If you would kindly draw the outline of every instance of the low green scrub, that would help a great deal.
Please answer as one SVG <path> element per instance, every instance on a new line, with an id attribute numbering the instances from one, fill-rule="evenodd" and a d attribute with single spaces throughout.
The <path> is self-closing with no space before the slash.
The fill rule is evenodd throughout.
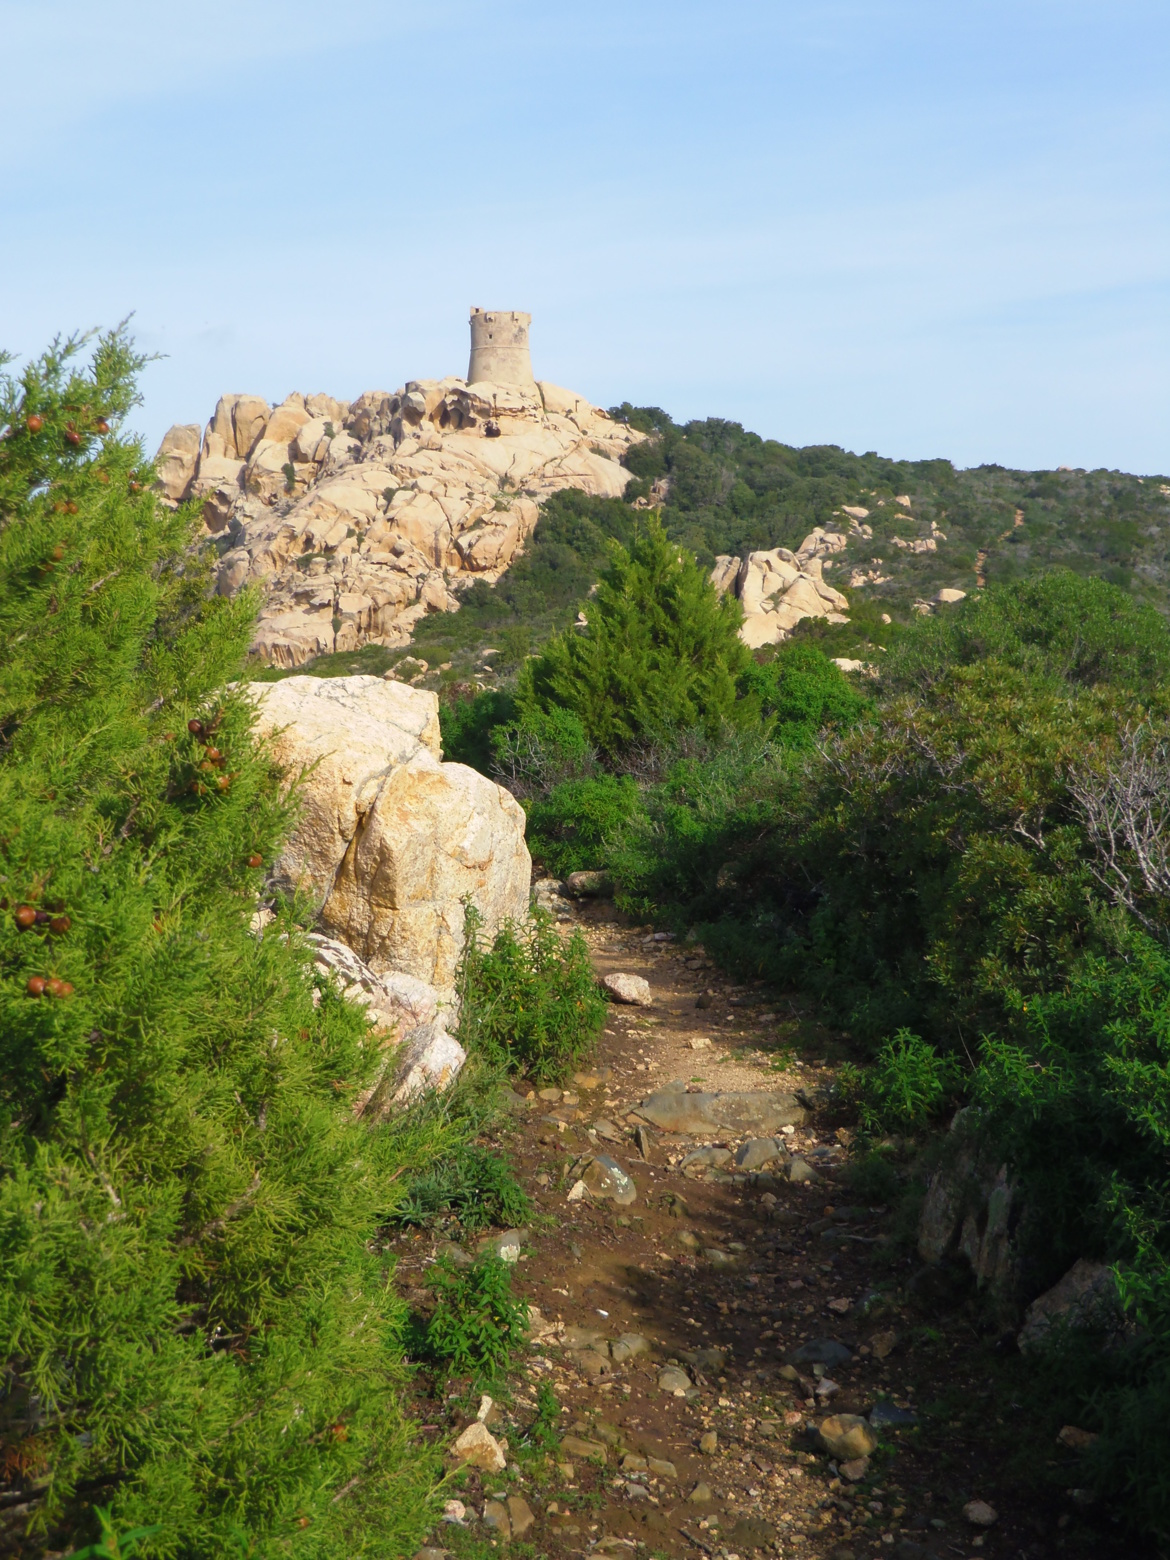
<path id="1" fill-rule="evenodd" d="M 565 781 L 552 788 L 543 798 L 528 803 L 528 843 L 533 856 L 560 878 L 572 872 L 608 867 L 612 843 L 640 808 L 640 792 L 632 777 L 603 774 L 587 779 Z"/>
<path id="2" fill-rule="evenodd" d="M 590 1052 L 605 1021 L 607 1005 L 598 988 L 586 944 L 577 930 L 563 943 L 547 913 L 534 910 L 526 927 L 502 926 L 489 947 L 483 945 L 478 918 L 468 906 L 466 942 L 459 975 L 461 1010 L 459 1037 L 466 1050 L 491 1064 L 541 1083 L 561 1080 Z"/>
<path id="3" fill-rule="evenodd" d="M 934 1046 L 906 1029 L 902 1029 L 879 1045 L 870 1065 L 863 1070 L 852 1065 L 841 1068 L 840 1083 L 845 1095 L 855 1107 L 862 1126 L 870 1133 L 893 1131 L 915 1132 L 927 1126 L 961 1091 L 961 1074 L 953 1056 L 939 1056 Z"/>
<path id="4" fill-rule="evenodd" d="M 597 756 L 579 717 L 570 710 L 554 704 L 546 708 L 529 704 L 517 718 L 496 726 L 490 733 L 491 772 L 519 797 L 539 795 L 566 781 L 591 777 L 598 772 Z"/>
<path id="5" fill-rule="evenodd" d="M 409 1188 L 395 1212 L 394 1222 L 403 1225 L 425 1225 L 453 1218 L 463 1230 L 472 1232 L 491 1226 L 513 1227 L 525 1224 L 532 1217 L 533 1207 L 506 1158 L 492 1150 L 464 1142 L 451 1155 L 442 1157 L 411 1180 Z"/>
<path id="6" fill-rule="evenodd" d="M 443 1259 L 434 1265 L 429 1282 L 437 1304 L 426 1327 L 425 1342 L 428 1357 L 451 1375 L 491 1380 L 503 1373 L 527 1334 L 527 1304 L 512 1293 L 512 1268 L 494 1254 L 482 1257 L 469 1267 L 458 1267 Z"/>

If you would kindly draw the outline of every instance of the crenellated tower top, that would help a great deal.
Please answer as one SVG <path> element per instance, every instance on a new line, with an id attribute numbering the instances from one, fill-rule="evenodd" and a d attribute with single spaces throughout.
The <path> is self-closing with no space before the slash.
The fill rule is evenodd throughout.
<path id="1" fill-rule="evenodd" d="M 531 314 L 514 311 L 487 311 L 473 306 L 470 317 L 471 349 L 467 379 L 469 383 L 487 381 L 530 388 L 535 386 L 530 356 L 528 332 L 531 321 Z"/>

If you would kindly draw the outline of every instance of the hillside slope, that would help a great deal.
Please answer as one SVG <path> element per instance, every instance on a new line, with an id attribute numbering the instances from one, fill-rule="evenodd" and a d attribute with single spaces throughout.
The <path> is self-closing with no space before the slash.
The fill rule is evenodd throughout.
<path id="1" fill-rule="evenodd" d="M 506 676 L 549 635 L 570 623 L 603 565 L 611 541 L 627 541 L 647 505 L 660 506 L 667 532 L 713 568 L 718 557 L 780 547 L 796 549 L 815 526 L 841 533 L 845 544 L 825 565 L 826 579 L 849 598 L 849 624 L 807 620 L 795 630 L 796 637 L 814 639 L 833 655 L 865 655 L 890 642 L 918 609 L 947 610 L 931 603 L 942 588 L 963 591 L 1061 566 L 1117 584 L 1163 611 L 1170 611 L 1170 479 L 1102 470 L 1016 471 L 993 465 L 958 471 L 948 460 L 894 461 L 871 452 L 858 456 L 834 446 L 791 447 L 746 431 L 739 424 L 715 418 L 678 425 L 661 409 L 626 405 L 610 409 L 611 418 L 651 437 L 630 447 L 623 458 L 632 478 L 624 500 L 587 497 L 571 490 L 547 498 L 529 546 L 496 583 L 477 582 L 462 594 L 459 613 L 430 615 L 416 626 L 410 648 L 392 651 L 370 645 L 359 652 L 320 658 L 310 669 L 325 674 L 403 664 L 401 674 L 433 686 L 490 685 Z"/>

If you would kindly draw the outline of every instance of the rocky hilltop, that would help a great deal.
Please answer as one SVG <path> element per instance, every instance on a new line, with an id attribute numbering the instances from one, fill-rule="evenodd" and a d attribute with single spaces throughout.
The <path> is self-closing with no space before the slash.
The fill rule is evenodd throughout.
<path id="1" fill-rule="evenodd" d="M 176 424 L 164 437 L 157 456 L 159 491 L 170 502 L 201 498 L 206 530 L 220 545 L 216 589 L 229 596 L 248 583 L 261 585 L 266 597 L 251 650 L 261 663 L 294 668 L 324 653 L 352 650 L 369 641 L 393 647 L 407 644 L 416 621 L 427 612 L 458 610 L 460 592 L 477 579 L 495 582 L 535 528 L 540 499 L 570 486 L 603 498 L 621 496 L 630 477 L 620 459 L 643 436 L 574 393 L 546 382 L 509 384 L 451 378 L 409 381 L 396 392 L 369 391 L 351 402 L 294 392 L 275 408 L 255 395 L 223 395 L 206 427 Z"/>

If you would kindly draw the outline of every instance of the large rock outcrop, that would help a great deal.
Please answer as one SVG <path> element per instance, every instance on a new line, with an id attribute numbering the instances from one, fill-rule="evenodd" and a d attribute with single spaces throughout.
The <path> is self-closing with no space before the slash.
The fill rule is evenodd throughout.
<path id="1" fill-rule="evenodd" d="M 724 554 L 717 557 L 710 579 L 721 594 L 731 589 L 743 606 L 744 620 L 739 636 L 751 649 L 783 641 L 804 617 L 821 617 L 833 622 L 847 622 L 848 599 L 824 580 L 824 568 L 833 566 L 833 555 L 844 550 L 848 539 L 843 533 L 816 528 L 804 540 L 796 553 L 784 547 L 749 553 L 741 559 Z"/>
<path id="2" fill-rule="evenodd" d="M 255 687 L 261 731 L 291 778 L 299 777 L 299 819 L 275 871 L 280 885 L 302 889 L 311 898 L 321 932 L 347 946 L 377 975 L 407 975 L 434 987 L 445 1004 L 453 999 L 455 973 L 464 942 L 465 900 L 471 900 L 490 934 L 504 921 L 526 915 L 532 864 L 524 840 L 524 813 L 509 792 L 464 765 L 440 762 L 436 695 L 369 676 L 325 679 L 301 675 Z"/>
<path id="3" fill-rule="evenodd" d="M 643 437 L 572 392 L 544 382 L 529 387 L 448 379 L 411 381 L 394 393 L 368 392 L 351 403 L 293 393 L 275 409 L 256 396 L 222 396 L 206 429 L 184 424 L 171 428 L 158 452 L 159 490 L 167 500 L 202 499 L 205 526 L 221 547 L 216 589 L 229 596 L 250 582 L 266 593 L 252 651 L 263 662 L 293 668 L 322 653 L 355 649 L 366 641 L 403 646 L 423 613 L 458 609 L 460 591 L 477 579 L 496 581 L 535 527 L 540 499 L 570 486 L 598 496 L 621 496 L 630 475 L 619 462 L 628 447 Z"/>

